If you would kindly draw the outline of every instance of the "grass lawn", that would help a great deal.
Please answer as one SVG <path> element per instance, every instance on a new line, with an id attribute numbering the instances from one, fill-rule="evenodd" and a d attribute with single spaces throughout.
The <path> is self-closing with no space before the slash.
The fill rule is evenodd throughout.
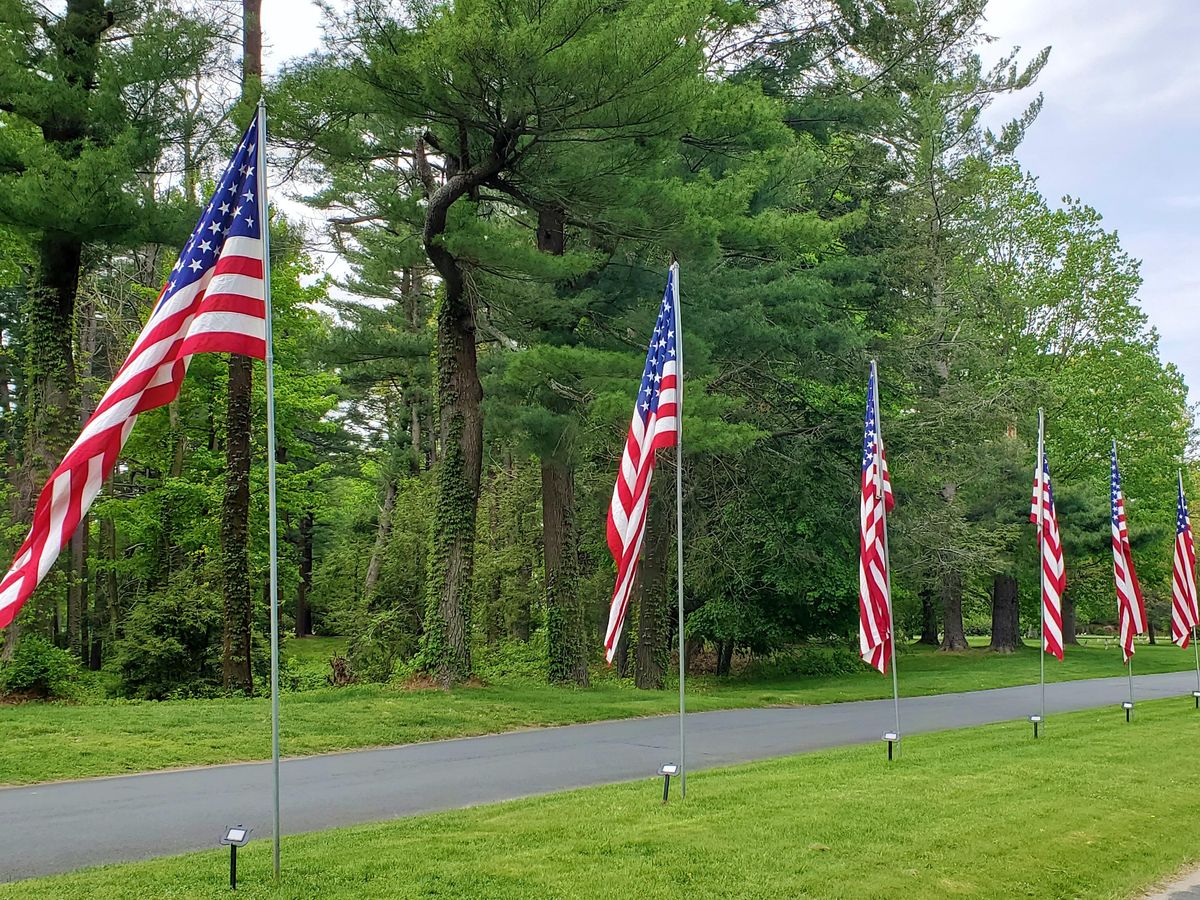
<path id="1" fill-rule="evenodd" d="M 269 701 L 258 698 L 156 702 L 106 702 L 91 704 L 27 704 L 0 708 L 0 728 L 6 751 L 0 755 L 0 785 L 267 758 L 270 752 Z M 363 685 L 286 694 L 281 699 L 281 741 L 284 755 L 300 755 L 603 719 L 671 713 L 678 702 L 673 691 L 645 692 L 612 680 L 599 680 L 591 689 L 577 690 L 524 683 L 503 683 L 445 691 L 408 690 L 396 685 Z M 864 667 L 860 674 L 781 680 L 694 678 L 688 684 L 689 710 L 834 702 L 890 696 L 891 681 Z M 1035 683 L 1039 675 L 1036 650 L 1003 657 L 979 648 L 953 655 L 912 647 L 902 652 L 898 664 L 902 694 L 918 695 Z M 1123 675 L 1119 649 L 1114 645 L 1071 648 L 1064 663 L 1047 660 L 1048 681 Z M 1170 671 L 1194 666 L 1193 655 L 1168 644 L 1138 646 L 1135 673 Z"/>
<path id="2" fill-rule="evenodd" d="M 1128 897 L 1200 857 L 1200 836 L 1194 828 L 1200 772 L 1194 761 L 1200 738 L 1200 717 L 1184 699 L 1139 704 L 1136 722 L 1127 726 L 1116 708 L 1054 716 L 1052 737 L 1033 741 L 1025 721 L 909 738 L 901 759 L 889 765 L 875 744 L 694 774 L 686 803 L 659 804 L 659 782 L 649 780 L 284 839 L 284 877 L 278 889 L 271 884 L 271 843 L 264 833 L 239 855 L 239 898 L 666 898 L 1035 897 Z M 213 851 L 0 886 L 0 898 L 227 898 L 228 853 Z"/>

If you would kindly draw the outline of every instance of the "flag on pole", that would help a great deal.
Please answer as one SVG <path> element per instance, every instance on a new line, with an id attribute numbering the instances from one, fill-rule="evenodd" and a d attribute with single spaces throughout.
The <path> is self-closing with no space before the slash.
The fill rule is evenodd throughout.
<path id="1" fill-rule="evenodd" d="M 1048 456 L 1043 448 L 1041 465 L 1036 467 L 1030 520 L 1039 526 L 1039 543 L 1042 571 L 1042 602 L 1044 609 L 1043 640 L 1043 651 L 1052 654 L 1061 661 L 1064 655 L 1062 631 L 1062 617 L 1061 604 L 1066 585 L 1065 565 L 1051 482 Z"/>
<path id="2" fill-rule="evenodd" d="M 617 568 L 616 578 L 605 641 L 606 660 L 611 663 L 626 614 L 643 539 L 648 509 L 650 486 L 658 449 L 676 445 L 678 439 L 677 348 L 677 318 L 678 288 L 675 271 L 672 267 L 649 347 L 643 374 L 608 513 L 607 542 Z"/>
<path id="3" fill-rule="evenodd" d="M 152 312 L 128 356 L 84 428 L 43 489 L 36 504 L 30 531 L 0 585 L 0 628 L 8 625 L 44 577 L 79 525 L 112 470 L 139 414 L 169 404 L 178 394 L 192 354 L 199 352 L 234 352 L 258 358 L 266 356 L 266 312 L 264 280 L 263 220 L 256 162 L 262 150 L 257 119 L 248 128 L 207 207 L 170 274 Z"/>
<path id="4" fill-rule="evenodd" d="M 894 507 L 895 501 L 879 428 L 878 394 L 875 369 L 873 365 L 868 383 L 861 474 L 860 527 L 860 653 L 863 659 L 885 675 L 891 651 L 892 630 L 886 535 L 886 514 Z"/>
<path id="5" fill-rule="evenodd" d="M 1125 506 L 1121 485 L 1116 446 L 1114 441 L 1111 459 L 1111 518 L 1114 571 L 1119 617 L 1120 637 L 1124 661 L 1128 663 L 1134 652 L 1134 636 L 1146 632 L 1146 622 L 1144 601 L 1134 566 L 1130 544 Z"/>
<path id="6" fill-rule="evenodd" d="M 1191 639 L 1193 628 L 1200 624 L 1197 606 L 1197 595 L 1195 573 L 1196 558 L 1187 504 L 1183 490 L 1182 477 L 1180 475 L 1177 509 L 1177 530 L 1173 560 L 1172 605 L 1172 641 L 1182 648 L 1187 648 Z"/>

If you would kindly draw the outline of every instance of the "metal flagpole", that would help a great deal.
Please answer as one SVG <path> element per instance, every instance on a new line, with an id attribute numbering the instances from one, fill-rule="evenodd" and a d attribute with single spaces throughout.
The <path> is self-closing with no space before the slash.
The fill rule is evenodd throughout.
<path id="1" fill-rule="evenodd" d="M 1045 497 L 1046 492 L 1045 477 L 1044 409 L 1038 408 L 1038 451 L 1036 483 L 1039 487 L 1038 506 L 1038 563 L 1040 575 L 1040 584 L 1041 632 L 1039 636 L 1040 680 L 1041 690 L 1041 722 L 1043 729 L 1045 725 L 1045 577 L 1044 541 Z"/>
<path id="2" fill-rule="evenodd" d="M 879 463 L 876 468 L 877 487 L 880 497 L 880 523 L 883 531 L 884 545 L 885 569 L 890 636 L 894 702 L 897 740 L 900 736 L 900 712 L 898 694 L 898 676 L 896 662 L 896 632 L 892 601 L 892 583 L 890 575 L 890 551 L 888 539 L 886 491 L 883 474 L 883 442 L 881 424 L 881 414 L 879 402 L 880 390 L 876 360 L 871 361 L 871 377 L 875 387 L 875 409 L 877 444 L 879 451 Z"/>
<path id="3" fill-rule="evenodd" d="M 280 755 L 279 724 L 279 625 L 278 592 L 276 459 L 276 445 L 273 340 L 270 265 L 269 212 L 267 194 L 266 151 L 266 112 L 264 99 L 260 96 L 258 104 L 258 145 L 257 176 L 259 195 L 261 200 L 260 223 L 262 234 L 264 262 L 265 322 L 265 351 L 269 517 L 270 603 L 270 639 L 271 651 L 270 674 L 272 729 L 273 801 L 273 863 L 276 880 L 280 873 Z"/>
<path id="4" fill-rule="evenodd" d="M 686 732 L 685 684 L 686 670 L 684 628 L 683 547 L 682 473 L 683 348 L 680 305 L 679 266 L 676 260 L 671 266 L 672 300 L 674 316 L 676 357 L 676 418 L 677 440 L 676 471 L 677 588 L 679 679 L 680 780 L 681 798 L 686 798 Z"/>

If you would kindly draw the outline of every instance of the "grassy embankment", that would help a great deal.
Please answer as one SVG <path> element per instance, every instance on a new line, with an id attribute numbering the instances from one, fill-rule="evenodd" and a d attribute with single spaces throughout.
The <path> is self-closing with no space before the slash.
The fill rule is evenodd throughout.
<path id="1" fill-rule="evenodd" d="M 754 898 L 960 897 L 993 898 L 1129 897 L 1200 856 L 1194 813 L 1200 782 L 1194 749 L 1200 744 L 1200 715 L 1176 700 L 1140 704 L 1137 720 L 1128 727 L 1112 709 L 1057 716 L 1053 738 L 1032 741 L 1025 722 L 911 737 L 902 758 L 888 766 L 874 744 L 694 774 L 687 801 L 660 806 L 658 781 L 636 782 L 285 839 L 283 881 L 272 886 L 270 836 L 262 835 L 239 855 L 239 897 L 250 898 L 613 898 L 733 897 Z M 227 897 L 228 854 L 213 851 L 0 886 L 0 899 L 173 897 L 179 900 Z"/>
<path id="2" fill-rule="evenodd" d="M 269 703 L 266 698 L 154 702 L 34 703 L 0 708 L 0 728 L 6 751 L 0 755 L 0 785 L 267 758 L 270 752 Z M 591 689 L 573 690 L 516 680 L 446 691 L 407 690 L 398 685 L 362 685 L 285 694 L 282 699 L 282 748 L 290 756 L 606 719 L 671 713 L 678 703 L 673 691 L 641 692 L 627 684 L 600 677 Z M 691 711 L 736 707 L 812 704 L 890 696 L 891 681 L 864 667 L 859 673 L 827 677 L 689 679 L 688 704 Z M 921 695 L 1016 685 L 1038 680 L 1038 658 L 1033 649 L 1007 657 L 978 649 L 959 654 L 943 654 L 914 646 L 903 651 L 898 661 L 903 695 Z M 1047 661 L 1048 681 L 1123 675 L 1118 648 L 1111 645 L 1070 648 L 1066 662 Z M 1134 671 L 1141 674 L 1193 667 L 1192 654 L 1168 644 L 1138 647 Z M 333 638 L 289 642 L 287 653 L 307 657 L 306 665 L 319 665 L 339 646 Z"/>

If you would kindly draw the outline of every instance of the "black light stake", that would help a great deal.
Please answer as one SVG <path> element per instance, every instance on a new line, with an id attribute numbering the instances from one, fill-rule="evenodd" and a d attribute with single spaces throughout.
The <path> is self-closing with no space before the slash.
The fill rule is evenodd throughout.
<path id="1" fill-rule="evenodd" d="M 670 780 L 671 776 L 679 773 L 679 766 L 676 764 L 665 764 L 660 767 L 659 774 L 664 777 L 663 797 L 662 801 L 665 805 L 668 801 Z"/>
<path id="2" fill-rule="evenodd" d="M 228 828 L 220 841 L 220 845 L 228 845 L 231 851 L 230 862 L 230 884 L 231 890 L 236 890 L 237 884 L 237 877 L 236 860 L 238 847 L 245 845 L 248 841 L 251 830 L 240 825 Z"/>
<path id="3" fill-rule="evenodd" d="M 1036 714 L 1029 716 L 1029 720 L 1033 725 L 1033 735 L 1036 740 L 1039 735 L 1039 725 L 1042 721 L 1042 716 Z"/>
<path id="4" fill-rule="evenodd" d="M 1126 720 L 1128 724 L 1131 720 L 1131 714 L 1135 704 L 1131 701 L 1124 701 L 1121 705 L 1125 712 Z"/>
<path id="5" fill-rule="evenodd" d="M 887 732 L 882 736 L 882 740 L 887 742 L 888 751 L 887 749 L 889 763 L 893 759 L 893 748 L 900 740 L 900 736 L 898 732 Z"/>
<path id="6" fill-rule="evenodd" d="M 1195 702 L 1195 708 L 1200 710 L 1200 691 L 1193 691 L 1192 694 L 1194 698 Z"/>

